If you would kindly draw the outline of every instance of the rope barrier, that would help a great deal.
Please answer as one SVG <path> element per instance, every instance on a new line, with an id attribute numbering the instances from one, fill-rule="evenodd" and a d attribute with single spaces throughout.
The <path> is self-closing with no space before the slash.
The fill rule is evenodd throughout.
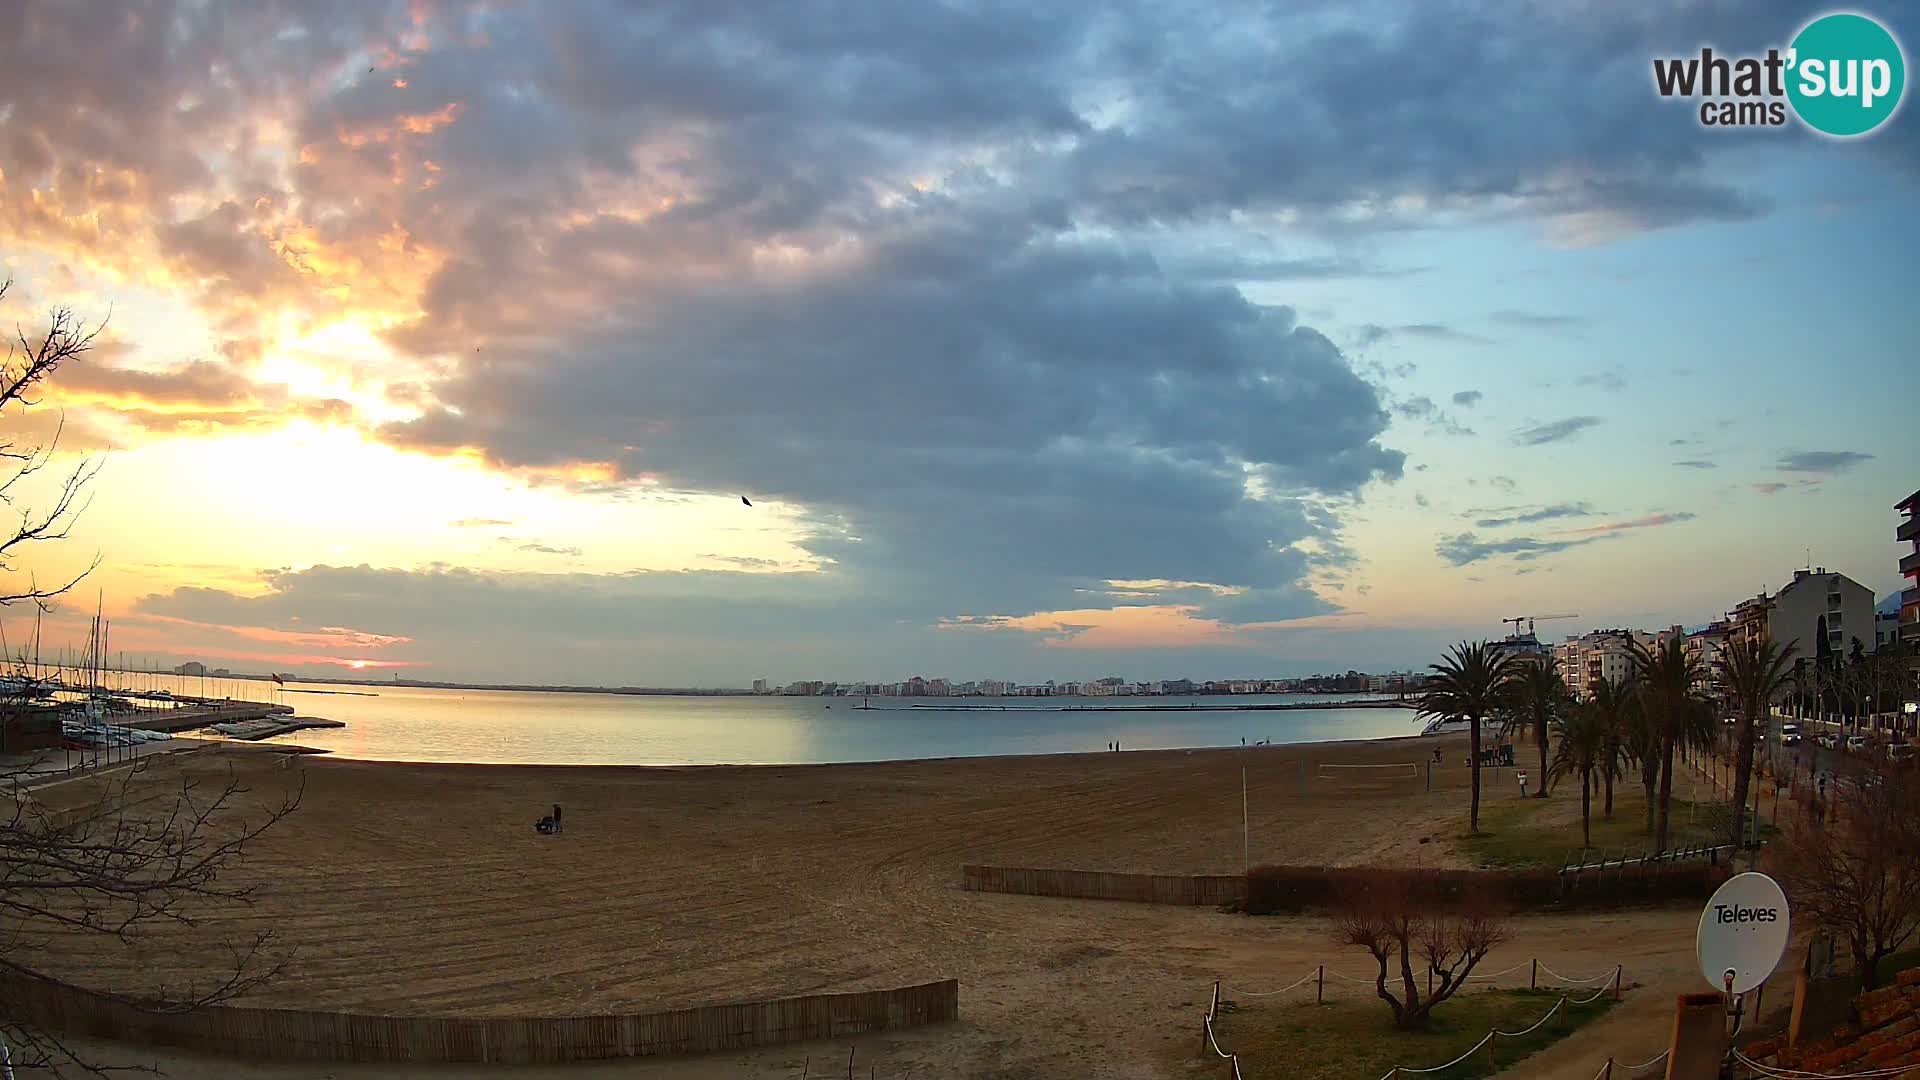
<path id="1" fill-rule="evenodd" d="M 1495 979 L 1527 967 L 1533 961 L 1525 961 L 1498 972 L 1468 975 L 1468 979 Z"/>
<path id="2" fill-rule="evenodd" d="M 1900 1066 L 1847 1074 L 1827 1074 L 1801 1070 L 1786 1069 L 1778 1066 L 1766 1066 L 1749 1058 L 1736 1048 L 1732 1053 L 1736 1060 L 1763 1076 L 1778 1078 L 1782 1080 L 1862 1080 L 1866 1078 L 1899 1076 L 1914 1071 L 1914 1065 Z"/>
<path id="3" fill-rule="evenodd" d="M 1301 986 L 1311 981 L 1320 973 L 1317 968 L 1310 971 L 1298 981 L 1285 987 L 1276 990 L 1261 992 L 1254 992 L 1241 990 L 1223 985 L 1222 989 L 1248 997 L 1257 997 L 1274 996 L 1288 992 Z"/>
<path id="4" fill-rule="evenodd" d="M 1667 1059 L 1671 1049 L 1664 1050 L 1654 1058 L 1640 1064 L 1623 1066 L 1628 1072 L 1636 1072 L 1640 1069 L 1646 1068 Z"/>
<path id="5" fill-rule="evenodd" d="M 1597 976 L 1578 979 L 1571 978 L 1555 973 L 1548 965 L 1541 963 L 1540 970 L 1568 986 L 1587 986 L 1612 980 L 1617 972 L 1606 972 Z"/>
<path id="6" fill-rule="evenodd" d="M 1529 1027 L 1517 1032 L 1504 1032 L 1497 1029 L 1490 1031 L 1489 1036 L 1518 1037 L 1529 1034 L 1543 1025 L 1556 1014 L 1568 1001 L 1567 997 L 1563 995 L 1547 1013 Z"/>

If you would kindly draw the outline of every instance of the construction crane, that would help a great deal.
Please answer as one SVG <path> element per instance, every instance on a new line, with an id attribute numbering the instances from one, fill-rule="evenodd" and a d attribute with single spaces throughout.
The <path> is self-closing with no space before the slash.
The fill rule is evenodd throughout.
<path id="1" fill-rule="evenodd" d="M 1506 624 L 1511 624 L 1515 627 L 1512 636 L 1518 637 L 1520 633 L 1520 624 L 1524 621 L 1526 625 L 1526 632 L 1530 635 L 1534 633 L 1534 625 L 1536 621 L 1545 621 L 1574 618 L 1578 618 L 1578 614 L 1555 614 L 1556 615 L 1510 617 L 1500 620 Z"/>

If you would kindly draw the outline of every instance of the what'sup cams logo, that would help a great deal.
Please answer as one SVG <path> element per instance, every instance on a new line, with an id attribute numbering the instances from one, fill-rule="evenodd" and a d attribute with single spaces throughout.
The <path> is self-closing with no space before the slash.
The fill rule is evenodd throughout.
<path id="1" fill-rule="evenodd" d="M 1698 122 L 1707 127 L 1780 127 L 1788 122 L 1789 111 L 1807 126 L 1825 135 L 1843 138 L 1864 135 L 1884 125 L 1898 109 L 1903 96 L 1905 64 L 1901 45 L 1885 27 L 1869 17 L 1852 13 L 1832 13 L 1816 19 L 1800 30 L 1785 49 L 1771 48 L 1762 56 L 1723 56 L 1706 47 L 1696 56 L 1653 59 L 1654 86 L 1662 98 L 1699 99 Z"/>

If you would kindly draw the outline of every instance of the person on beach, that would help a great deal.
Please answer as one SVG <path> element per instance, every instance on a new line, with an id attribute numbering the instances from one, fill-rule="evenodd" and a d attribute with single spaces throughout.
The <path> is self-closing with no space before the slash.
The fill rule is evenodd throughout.
<path id="1" fill-rule="evenodd" d="M 562 831 L 562 810 L 560 804 L 554 804 L 553 809 L 553 813 L 554 831 L 557 833 Z"/>

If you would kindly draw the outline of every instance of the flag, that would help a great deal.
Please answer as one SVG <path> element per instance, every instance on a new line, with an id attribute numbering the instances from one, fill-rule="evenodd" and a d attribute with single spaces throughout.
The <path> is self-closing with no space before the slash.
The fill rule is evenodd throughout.
<path id="1" fill-rule="evenodd" d="M 272 680 L 277 684 L 283 686 L 285 685 L 284 681 L 280 675 L 276 673 L 271 673 Z"/>

